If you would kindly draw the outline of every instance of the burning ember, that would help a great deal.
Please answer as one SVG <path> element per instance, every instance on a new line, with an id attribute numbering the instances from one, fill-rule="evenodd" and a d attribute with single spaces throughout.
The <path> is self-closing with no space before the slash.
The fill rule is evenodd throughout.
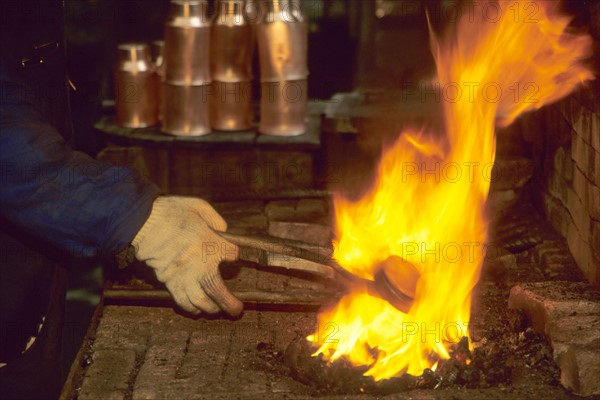
<path id="1" fill-rule="evenodd" d="M 463 17 L 452 32 L 441 40 L 431 35 L 431 47 L 437 66 L 437 78 L 443 94 L 444 139 L 420 129 L 403 132 L 395 144 L 384 153 L 372 188 L 358 201 L 352 202 L 339 195 L 334 198 L 336 217 L 336 259 L 346 269 L 359 276 L 372 279 L 377 265 L 391 255 L 396 255 L 413 264 L 420 272 L 413 305 L 409 313 L 402 313 L 382 299 L 371 296 L 359 286 L 343 297 L 335 307 L 319 314 L 319 326 L 328 330 L 327 334 L 317 331 L 307 339 L 321 344 L 316 353 L 331 361 L 344 357 L 353 365 L 369 367 L 365 374 L 379 380 L 403 374 L 419 375 L 427 368 L 435 369 L 439 360 L 450 358 L 450 346 L 468 334 L 472 291 L 479 278 L 487 235 L 488 223 L 484 211 L 490 184 L 490 173 L 495 157 L 495 125 L 507 126 L 524 112 L 540 108 L 569 94 L 579 84 L 594 77 L 581 61 L 590 55 L 591 41 L 589 37 L 567 32 L 570 17 L 559 15 L 556 3 L 551 1 L 519 2 L 508 0 L 495 3 L 484 12 L 476 5 L 471 18 Z M 403 272 L 399 269 L 395 279 L 401 281 Z M 527 12 L 535 4 L 535 13 Z M 492 7 L 497 18 L 491 19 Z"/>

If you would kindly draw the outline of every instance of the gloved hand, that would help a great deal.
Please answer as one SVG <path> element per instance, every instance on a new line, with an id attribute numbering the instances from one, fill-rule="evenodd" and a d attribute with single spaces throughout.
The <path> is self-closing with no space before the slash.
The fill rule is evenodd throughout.
<path id="1" fill-rule="evenodd" d="M 214 313 L 223 310 L 232 315 L 237 315 L 242 311 L 243 305 L 225 286 L 218 268 L 221 261 L 238 259 L 238 248 L 218 235 L 215 231 L 225 231 L 228 225 L 219 214 L 205 201 L 197 198 L 169 196 L 163 196 L 156 199 L 149 217 L 132 242 L 137 259 L 144 262 L 155 270 L 158 280 L 164 283 L 177 304 L 184 310 L 196 314 L 201 312 Z"/>

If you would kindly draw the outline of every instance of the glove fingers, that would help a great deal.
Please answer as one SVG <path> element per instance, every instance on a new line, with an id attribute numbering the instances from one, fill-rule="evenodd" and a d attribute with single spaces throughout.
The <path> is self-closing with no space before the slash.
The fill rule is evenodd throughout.
<path id="1" fill-rule="evenodd" d="M 173 285 L 167 284 L 166 286 L 177 305 L 183 310 L 190 313 L 195 314 L 199 314 L 200 310 L 192 303 L 182 287 L 179 285 Z"/>
<path id="2" fill-rule="evenodd" d="M 222 310 L 233 316 L 239 315 L 243 309 L 243 305 L 241 301 L 234 296 L 225 285 L 223 280 L 218 271 L 218 270 L 203 276 L 201 279 L 200 284 L 202 288 L 205 292 Z"/>
<path id="3" fill-rule="evenodd" d="M 209 203 L 198 198 L 198 202 L 194 202 L 194 208 L 198 213 L 205 221 L 210 228 L 217 231 L 227 231 L 227 223 L 222 217 Z"/>
<path id="4" fill-rule="evenodd" d="M 206 313 L 213 314 L 219 312 L 220 310 L 219 306 L 210 298 L 208 297 L 200 287 L 199 283 L 192 283 L 186 287 L 186 292 L 189 302 L 196 308 Z"/>

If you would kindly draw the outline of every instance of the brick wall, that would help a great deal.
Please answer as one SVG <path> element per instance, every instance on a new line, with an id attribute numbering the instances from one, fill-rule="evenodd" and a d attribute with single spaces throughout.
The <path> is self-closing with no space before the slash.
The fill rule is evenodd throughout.
<path id="1" fill-rule="evenodd" d="M 523 135 L 526 140 L 532 143 L 532 152 L 536 168 L 531 188 L 534 199 L 557 231 L 561 233 L 567 240 L 569 248 L 579 267 L 592 284 L 600 288 L 600 76 L 598 72 L 596 80 L 578 90 L 572 95 L 557 103 L 525 116 L 520 121 Z M 587 31 L 594 40 L 594 57 L 590 60 L 595 71 L 600 72 L 600 2 L 571 2 L 564 2 L 569 14 L 577 16 L 573 22 L 574 28 Z"/>
<path id="2" fill-rule="evenodd" d="M 537 168 L 536 175 L 532 189 L 538 205 L 558 232 L 566 238 L 570 250 L 583 274 L 596 286 L 600 286 L 600 87 L 597 82 L 592 85 L 580 89 L 573 95 L 557 103 L 525 117 L 521 122 L 524 136 L 533 143 L 533 154 Z"/>

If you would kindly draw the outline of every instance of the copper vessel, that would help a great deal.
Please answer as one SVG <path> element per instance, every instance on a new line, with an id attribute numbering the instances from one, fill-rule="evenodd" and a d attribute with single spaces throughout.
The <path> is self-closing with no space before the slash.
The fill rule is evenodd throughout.
<path id="1" fill-rule="evenodd" d="M 308 115 L 307 98 L 307 80 L 303 80 L 276 82 L 261 82 L 260 114 L 259 131 L 264 134 L 279 136 L 295 136 L 305 133 Z"/>
<path id="2" fill-rule="evenodd" d="M 211 69 L 214 92 L 211 102 L 211 123 L 213 128 L 219 130 L 241 130 L 250 129 L 253 123 L 252 90 L 251 84 L 252 76 L 252 59 L 254 44 L 254 35 L 253 28 L 246 20 L 244 13 L 245 0 L 218 0 L 215 6 L 216 12 L 212 22 L 211 33 Z"/>
<path id="3" fill-rule="evenodd" d="M 197 136 L 210 133 L 211 129 L 210 124 L 210 98 L 214 95 L 211 84 L 203 85 L 177 85 L 166 82 L 164 84 L 165 106 L 165 110 L 162 130 L 166 133 L 179 136 Z"/>
<path id="4" fill-rule="evenodd" d="M 261 82 L 278 82 L 290 80 L 305 80 L 308 74 L 307 63 L 307 48 L 308 36 L 307 23 L 302 17 L 298 1 L 282 0 L 259 0 L 260 10 L 260 17 L 256 26 L 256 31 L 260 64 L 260 74 Z"/>
<path id="5" fill-rule="evenodd" d="M 211 125 L 215 130 L 232 131 L 246 130 L 251 128 L 253 123 L 252 89 L 252 85 L 251 81 L 232 82 L 218 82 L 216 81 L 212 84 L 214 93 L 211 97 Z"/>
<path id="6" fill-rule="evenodd" d="M 215 6 L 216 12 L 212 22 L 211 31 L 211 48 L 210 59 L 212 79 L 223 82 L 233 82 L 248 81 L 252 79 L 252 58 L 254 46 L 254 35 L 253 28 L 246 20 L 244 13 L 244 0 L 218 0 Z"/>
<path id="7" fill-rule="evenodd" d="M 121 126 L 132 128 L 138 128 L 151 126 L 158 123 L 158 100 L 156 94 L 158 90 L 158 80 L 151 62 L 149 45 L 138 43 L 120 44 L 117 49 L 117 63 L 114 70 L 115 82 L 116 123 Z"/>
<path id="8" fill-rule="evenodd" d="M 299 1 L 281 0 L 260 0 L 261 13 L 256 26 L 256 32 L 259 52 L 261 91 L 259 131 L 264 134 L 282 136 L 293 136 L 302 134 L 306 131 L 307 111 L 307 47 L 308 35 L 307 24 L 300 13 Z"/>
<path id="9" fill-rule="evenodd" d="M 169 15 L 165 27 L 165 81 L 172 84 L 187 85 L 203 85 L 211 82 L 209 57 L 210 53 L 210 20 L 208 16 L 208 0 L 191 0 L 189 1 L 171 1 Z"/>

